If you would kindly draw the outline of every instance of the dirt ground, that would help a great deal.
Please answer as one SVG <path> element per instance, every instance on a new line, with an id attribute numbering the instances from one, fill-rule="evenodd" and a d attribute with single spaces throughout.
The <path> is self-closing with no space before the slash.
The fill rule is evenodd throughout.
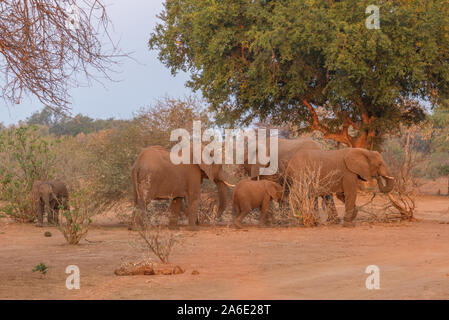
<path id="1" fill-rule="evenodd" d="M 175 248 L 170 260 L 187 271 L 180 275 L 136 276 L 122 277 L 114 275 L 114 271 L 121 263 L 142 257 L 142 253 L 132 246 L 135 233 L 111 218 L 98 219 L 84 240 L 77 246 L 66 245 L 62 234 L 53 227 L 38 228 L 32 225 L 21 225 L 0 219 L 0 299 L 419 299 L 449 299 L 449 196 L 425 196 L 418 197 L 417 221 L 397 224 L 370 224 L 359 222 L 355 228 L 344 228 L 335 225 L 312 228 L 271 228 L 261 229 L 250 226 L 240 231 L 229 227 L 202 227 L 199 232 L 179 231 L 184 237 L 183 245 Z M 76 265 L 80 268 L 81 288 L 77 290 L 68 290 L 65 285 L 68 275 L 64 271 L 68 265 Z M 380 290 L 368 290 L 364 284 L 369 275 L 364 272 L 368 265 L 377 265 L 380 269 Z M 32 272 L 33 267 L 43 261 L 50 269 L 45 277 Z M 44 231 L 50 231 L 54 236 L 44 237 Z M 343 216 L 343 207 L 338 205 L 339 215 Z M 199 271 L 198 275 L 192 275 L 193 270 Z"/>

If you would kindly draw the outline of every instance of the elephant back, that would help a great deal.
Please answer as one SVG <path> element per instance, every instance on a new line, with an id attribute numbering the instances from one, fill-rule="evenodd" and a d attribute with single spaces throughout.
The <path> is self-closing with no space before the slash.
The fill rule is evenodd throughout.
<path id="1" fill-rule="evenodd" d="M 281 175 L 284 174 L 285 170 L 287 167 L 289 162 L 297 152 L 300 152 L 308 150 L 322 150 L 320 145 L 316 142 L 310 138 L 299 138 L 297 139 L 279 139 L 278 153 L 279 157 L 279 170 Z"/>

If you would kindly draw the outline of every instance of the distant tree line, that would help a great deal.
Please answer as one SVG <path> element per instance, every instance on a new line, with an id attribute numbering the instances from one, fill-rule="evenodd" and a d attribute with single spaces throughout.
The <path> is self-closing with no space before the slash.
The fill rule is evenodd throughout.
<path id="1" fill-rule="evenodd" d="M 117 120 L 112 118 L 104 119 L 94 119 L 78 113 L 75 117 L 70 117 L 64 114 L 58 113 L 48 107 L 47 107 L 42 110 L 34 113 L 25 120 L 26 124 L 31 125 L 41 125 L 49 127 L 49 133 L 58 136 L 75 136 L 81 133 L 86 134 L 116 127 L 128 121 L 126 120 Z M 0 128 L 1 130 L 1 123 Z"/>

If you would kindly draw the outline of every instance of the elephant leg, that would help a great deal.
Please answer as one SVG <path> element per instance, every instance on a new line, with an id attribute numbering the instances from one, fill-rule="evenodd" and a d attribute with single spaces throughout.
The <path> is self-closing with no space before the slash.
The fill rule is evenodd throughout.
<path id="1" fill-rule="evenodd" d="M 324 196 L 323 199 L 324 205 L 325 203 L 326 210 L 328 214 L 327 222 L 332 224 L 340 222 L 339 221 L 339 220 L 335 204 L 332 193 L 331 195 Z"/>
<path id="2" fill-rule="evenodd" d="M 198 214 L 199 202 L 200 202 L 199 197 L 191 197 L 188 202 L 187 211 L 189 225 L 188 229 L 192 231 L 194 231 L 198 230 L 198 226 L 196 225 L 198 220 Z"/>
<path id="3" fill-rule="evenodd" d="M 345 207 L 344 226 L 354 226 L 353 220 L 356 218 L 357 212 L 356 206 L 357 190 L 357 186 L 356 179 L 352 178 L 346 178 L 346 176 L 343 180 L 343 186 L 345 197 Z"/>
<path id="4" fill-rule="evenodd" d="M 63 212 L 67 218 L 69 224 L 70 223 L 71 225 L 72 221 L 72 217 L 71 217 L 69 205 L 68 198 L 63 198 L 62 203 Z"/>
<path id="5" fill-rule="evenodd" d="M 59 218 L 60 206 L 58 205 L 53 211 L 53 222 L 55 225 L 59 225 Z"/>
<path id="6" fill-rule="evenodd" d="M 342 202 L 344 203 L 345 201 L 345 197 L 343 192 L 338 192 L 340 193 L 336 193 L 336 197 Z"/>
<path id="7" fill-rule="evenodd" d="M 317 197 L 315 197 L 314 200 L 314 211 L 318 212 L 319 210 L 319 206 L 318 202 L 319 198 Z"/>
<path id="8" fill-rule="evenodd" d="M 59 210 L 58 209 L 54 209 L 52 212 L 52 224 L 57 225 L 58 225 L 58 214 Z"/>
<path id="9" fill-rule="evenodd" d="M 48 224 L 52 225 L 54 223 L 53 220 L 53 210 L 51 207 L 48 211 L 47 218 Z"/>
<path id="10" fill-rule="evenodd" d="M 243 220 L 250 211 L 252 209 L 245 205 L 240 205 L 239 208 L 240 214 L 237 214 L 237 216 L 235 220 L 234 219 L 234 224 L 236 228 L 240 229 L 244 226 L 242 226 L 242 222 Z"/>
<path id="11" fill-rule="evenodd" d="M 50 204 L 51 207 L 50 207 L 48 219 L 49 224 L 53 224 L 53 225 L 57 224 L 58 218 L 59 207 L 60 205 L 59 201 L 55 201 L 55 202 Z"/>
<path id="12" fill-rule="evenodd" d="M 139 227 L 143 228 L 145 226 L 146 210 L 146 205 L 145 205 L 143 200 L 139 199 L 138 198 L 137 204 L 138 208 L 134 208 L 132 220 L 132 222 L 135 227 Z"/>
<path id="13" fill-rule="evenodd" d="M 237 217 L 240 215 L 241 211 L 239 206 L 237 205 L 239 204 L 234 204 L 233 209 L 234 209 L 233 212 L 234 216 Z"/>
<path id="14" fill-rule="evenodd" d="M 178 221 L 180 214 L 181 207 L 183 202 L 183 198 L 174 198 L 172 201 L 170 206 L 171 214 L 169 221 L 169 227 L 170 229 L 174 229 L 178 228 Z"/>
<path id="15" fill-rule="evenodd" d="M 40 202 L 37 206 L 37 219 L 38 221 L 37 226 L 43 226 L 43 220 L 44 208 Z"/>
<path id="16" fill-rule="evenodd" d="M 55 212 L 54 221 L 56 225 L 59 225 L 59 210 Z"/>
<path id="17" fill-rule="evenodd" d="M 259 227 L 263 227 L 265 225 L 266 221 L 266 217 L 268 212 L 269 212 L 270 202 L 271 198 L 268 196 L 264 198 L 264 199 L 261 206 L 261 214 L 259 222 Z"/>
<path id="18" fill-rule="evenodd" d="M 48 222 L 50 225 L 54 224 L 54 214 L 55 208 L 54 210 L 54 205 L 51 205 L 48 211 L 48 215 L 47 218 Z"/>

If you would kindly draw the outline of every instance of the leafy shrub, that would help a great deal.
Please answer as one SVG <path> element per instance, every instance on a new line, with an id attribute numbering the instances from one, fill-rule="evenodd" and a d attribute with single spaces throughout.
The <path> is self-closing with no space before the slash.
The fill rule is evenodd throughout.
<path id="1" fill-rule="evenodd" d="M 69 244 L 74 245 L 78 244 L 83 237 L 87 234 L 89 227 L 92 222 L 91 216 L 92 194 L 88 189 L 81 189 L 81 190 L 72 192 L 69 199 L 70 210 L 65 210 L 60 214 L 58 227 Z"/>
<path id="2" fill-rule="evenodd" d="M 34 272 L 38 272 L 42 275 L 45 276 L 48 271 L 49 267 L 47 266 L 42 262 L 40 263 L 33 268 L 32 270 L 33 274 Z"/>
<path id="3" fill-rule="evenodd" d="M 53 173 L 52 167 L 55 161 L 55 155 L 52 149 L 57 141 L 45 139 L 40 136 L 36 126 L 25 126 L 23 127 L 13 128 L 0 132 L 0 199 L 7 201 L 6 205 L 0 209 L 1 212 L 13 218 L 18 221 L 26 222 L 34 220 L 34 215 L 32 211 L 30 193 L 33 184 L 35 180 L 46 180 L 52 177 Z"/>

